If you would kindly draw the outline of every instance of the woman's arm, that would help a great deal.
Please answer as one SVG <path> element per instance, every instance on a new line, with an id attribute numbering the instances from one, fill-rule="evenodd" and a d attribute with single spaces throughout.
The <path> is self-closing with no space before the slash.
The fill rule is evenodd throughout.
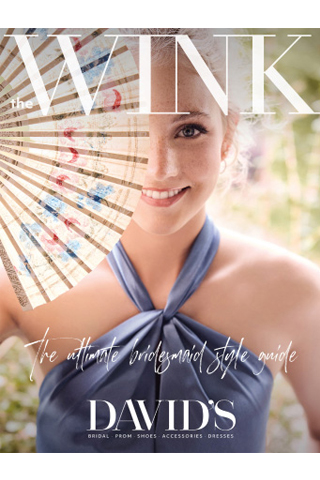
<path id="1" fill-rule="evenodd" d="M 292 336 L 292 349 L 297 351 L 297 355 L 296 360 L 287 366 L 287 371 L 283 374 L 287 376 L 305 412 L 309 429 L 310 437 L 309 452 L 320 452 L 320 353 L 319 349 L 320 345 L 320 270 L 314 265 L 308 262 L 302 262 L 292 276 L 292 288 L 285 291 L 291 291 L 293 308 L 292 311 L 292 318 L 287 328 Z"/>
<path id="2" fill-rule="evenodd" d="M 18 326 L 17 319 L 19 314 L 22 310 L 13 289 L 6 272 L 2 265 L 0 268 L 0 343 L 4 341 L 7 338 L 20 334 L 20 330 Z"/>

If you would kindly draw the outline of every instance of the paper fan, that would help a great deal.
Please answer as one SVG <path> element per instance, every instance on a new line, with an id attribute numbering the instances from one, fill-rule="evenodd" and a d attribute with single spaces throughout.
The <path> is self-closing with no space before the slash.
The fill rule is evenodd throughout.
<path id="1" fill-rule="evenodd" d="M 28 310 L 53 300 L 74 286 L 101 262 L 119 239 L 129 223 L 140 196 L 147 162 L 148 128 L 146 116 L 126 113 L 138 111 L 139 89 L 139 77 L 134 60 L 123 38 L 119 37 L 115 45 L 115 37 L 104 37 L 105 33 L 116 35 L 116 30 L 81 30 L 81 37 L 70 38 L 91 97 L 93 97 L 102 78 L 90 115 L 86 115 L 70 72 L 56 38 L 47 36 L 47 30 L 34 29 L 22 31 L 12 29 L 1 32 L 0 45 L 0 256 L 23 310 Z M 28 40 L 49 97 L 54 94 L 48 114 L 43 115 L 15 38 L 4 35 L 33 34 Z M 67 28 L 49 32 L 72 36 L 75 32 Z M 20 100 L 20 108 L 13 107 L 12 100 Z M 54 89 L 61 73 L 58 87 Z M 101 77 L 107 62 L 107 69 Z"/>

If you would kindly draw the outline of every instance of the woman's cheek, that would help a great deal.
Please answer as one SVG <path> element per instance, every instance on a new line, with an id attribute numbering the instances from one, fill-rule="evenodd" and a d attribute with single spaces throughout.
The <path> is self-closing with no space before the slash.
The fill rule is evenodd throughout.
<path id="1" fill-rule="evenodd" d="M 218 155 L 216 156 L 212 155 L 212 156 L 204 160 L 203 158 L 195 162 L 190 170 L 190 173 L 193 179 L 198 182 L 209 182 L 210 184 L 210 179 L 215 178 L 219 175 L 221 161 Z"/>

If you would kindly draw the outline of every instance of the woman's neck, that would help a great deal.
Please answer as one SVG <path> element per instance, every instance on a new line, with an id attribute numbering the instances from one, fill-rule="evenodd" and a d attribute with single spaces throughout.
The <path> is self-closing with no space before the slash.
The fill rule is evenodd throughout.
<path id="1" fill-rule="evenodd" d="M 176 232 L 166 235 L 159 235 L 148 232 L 142 229 L 133 219 L 122 237 L 121 242 L 140 278 L 150 293 L 150 289 L 155 288 L 161 280 L 161 287 L 165 290 L 170 290 L 173 284 L 182 268 L 189 253 L 192 244 L 202 228 L 205 221 L 205 209 L 190 220 L 189 222 Z"/>

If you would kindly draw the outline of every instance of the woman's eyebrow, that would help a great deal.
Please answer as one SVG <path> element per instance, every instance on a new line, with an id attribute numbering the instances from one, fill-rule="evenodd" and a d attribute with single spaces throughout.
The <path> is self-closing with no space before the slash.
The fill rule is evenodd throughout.
<path id="1" fill-rule="evenodd" d="M 198 111 L 190 111 L 190 113 L 188 114 L 183 114 L 173 120 L 173 124 L 174 123 L 178 122 L 184 119 L 188 119 L 196 117 L 204 117 L 209 118 L 210 116 L 210 115 L 204 112 Z"/>

